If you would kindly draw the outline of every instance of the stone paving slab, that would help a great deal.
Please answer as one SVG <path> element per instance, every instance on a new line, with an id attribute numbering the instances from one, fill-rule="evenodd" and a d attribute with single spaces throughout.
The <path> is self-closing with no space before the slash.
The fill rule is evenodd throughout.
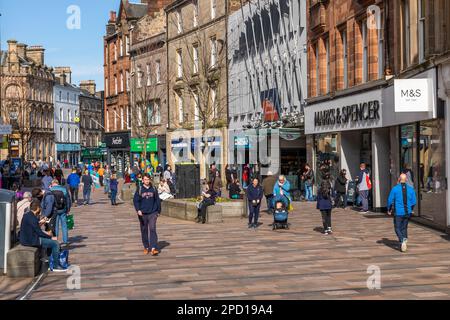
<path id="1" fill-rule="evenodd" d="M 95 190 L 93 205 L 74 208 L 76 228 L 70 232 L 73 241 L 70 257 L 71 263 L 81 267 L 81 290 L 69 290 L 66 284 L 69 274 L 50 274 L 32 294 L 30 299 L 262 299 L 450 299 L 450 236 L 411 223 L 407 254 L 398 251 L 391 218 L 378 214 L 364 216 L 354 211 L 338 209 L 333 212 L 333 235 L 326 236 L 321 234 L 321 218 L 313 203 L 295 203 L 296 210 L 290 217 L 291 229 L 272 231 L 270 225 L 272 217 L 263 212 L 261 218 L 262 225 L 256 231 L 248 229 L 246 219 L 237 219 L 214 225 L 201 225 L 188 221 L 161 216 L 158 222 L 158 231 L 162 253 L 157 257 L 143 256 L 138 220 L 131 205 L 125 203 L 112 208 L 102 191 Z M 366 285 L 369 275 L 367 268 L 374 265 L 381 269 L 381 290 L 369 290 Z"/>

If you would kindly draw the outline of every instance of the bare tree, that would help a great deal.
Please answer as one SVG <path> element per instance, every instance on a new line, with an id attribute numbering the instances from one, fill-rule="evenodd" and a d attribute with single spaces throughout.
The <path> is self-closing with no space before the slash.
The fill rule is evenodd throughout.
<path id="1" fill-rule="evenodd" d="M 201 128 L 203 133 L 210 128 L 219 128 L 227 126 L 227 104 L 226 79 L 227 56 L 225 39 L 219 39 L 215 37 L 209 38 L 205 29 L 198 28 L 188 36 L 181 37 L 179 41 L 179 46 L 187 55 L 182 54 L 182 61 L 173 61 L 177 64 L 175 75 L 177 85 L 179 93 L 185 93 L 193 100 L 194 107 L 187 107 L 184 111 L 189 117 L 183 127 L 192 127 Z M 168 22 L 178 27 L 177 22 L 173 19 Z M 183 61 L 184 57 L 188 57 L 188 61 Z"/>
<path id="2" fill-rule="evenodd" d="M 132 61 L 132 71 L 130 82 L 131 109 L 132 109 L 131 121 L 132 133 L 133 136 L 144 140 L 143 150 L 142 155 L 143 159 L 147 159 L 147 141 L 158 128 L 162 125 L 161 120 L 162 103 L 166 98 L 166 91 L 160 75 L 157 74 L 157 65 L 153 60 L 145 63 L 145 65 L 139 65 L 139 62 L 134 59 Z M 142 68 L 148 68 L 148 71 Z"/>
<path id="3" fill-rule="evenodd" d="M 20 138 L 21 154 L 22 162 L 29 156 L 28 151 L 32 141 L 37 134 L 38 128 L 36 121 L 33 118 L 33 110 L 31 110 L 31 106 L 28 100 L 28 91 L 24 84 L 13 83 L 8 85 L 5 91 L 5 96 L 3 100 L 1 113 L 4 123 L 12 125 L 13 134 L 18 134 Z"/>

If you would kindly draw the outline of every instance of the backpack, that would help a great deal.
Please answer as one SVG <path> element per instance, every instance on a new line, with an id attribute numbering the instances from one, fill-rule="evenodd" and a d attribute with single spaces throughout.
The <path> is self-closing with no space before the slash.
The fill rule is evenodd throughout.
<path id="1" fill-rule="evenodd" d="M 51 192 L 53 195 L 55 200 L 54 201 L 54 206 L 58 212 L 59 211 L 66 209 L 67 206 L 65 194 L 60 190 L 52 190 Z"/>

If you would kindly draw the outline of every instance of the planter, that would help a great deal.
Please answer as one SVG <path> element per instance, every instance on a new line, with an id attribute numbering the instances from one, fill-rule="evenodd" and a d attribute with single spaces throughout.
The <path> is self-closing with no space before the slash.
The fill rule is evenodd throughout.
<path id="1" fill-rule="evenodd" d="M 227 202 L 217 203 L 213 206 L 209 206 L 207 209 L 207 223 L 221 223 L 225 220 L 245 217 L 244 202 L 239 200 Z M 170 217 L 184 220 L 193 221 L 197 218 L 198 212 L 197 203 L 192 201 L 175 199 L 169 199 L 162 202 L 162 210 L 161 214 Z"/>

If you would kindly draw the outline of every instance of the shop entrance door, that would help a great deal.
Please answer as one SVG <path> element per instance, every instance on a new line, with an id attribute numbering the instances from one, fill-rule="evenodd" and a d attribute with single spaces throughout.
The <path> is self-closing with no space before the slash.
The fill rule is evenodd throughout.
<path id="1" fill-rule="evenodd" d="M 446 226 L 446 222 L 447 204 L 445 192 L 447 188 L 446 181 L 445 137 L 445 121 L 442 119 L 437 119 L 420 123 L 419 166 L 420 213 L 421 217 L 430 220 L 439 225 Z"/>
<path id="2" fill-rule="evenodd" d="M 417 150 L 417 128 L 416 124 L 412 124 L 406 125 L 400 127 L 401 140 L 400 147 L 400 169 L 401 173 L 409 172 L 408 176 L 410 180 L 410 184 L 415 187 L 413 188 L 418 191 L 418 163 L 417 159 L 418 155 Z M 414 211 L 414 216 L 420 216 L 420 209 Z"/>

